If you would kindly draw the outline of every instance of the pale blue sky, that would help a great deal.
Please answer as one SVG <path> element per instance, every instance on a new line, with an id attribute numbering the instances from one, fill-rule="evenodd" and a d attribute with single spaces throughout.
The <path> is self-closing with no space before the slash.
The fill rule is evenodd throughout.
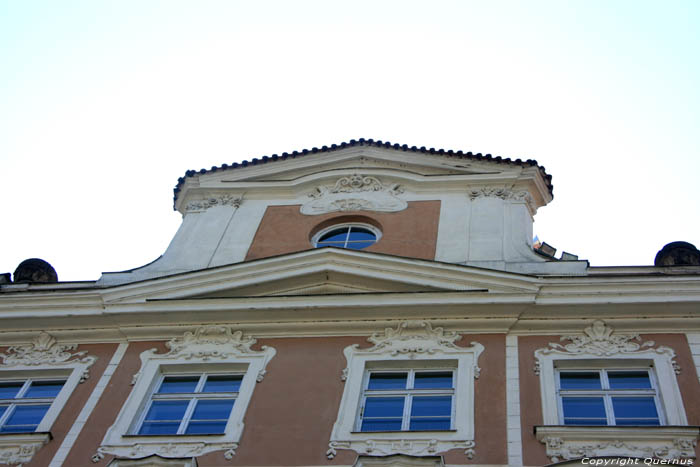
<path id="1" fill-rule="evenodd" d="M 173 185 L 185 171 L 292 150 L 335 143 L 361 137 L 538 160 L 553 177 L 555 200 L 534 218 L 538 238 L 599 265 L 651 264 L 655 254 L 667 241 L 684 240 L 700 245 L 700 191 L 697 180 L 700 169 L 700 2 L 587 1 L 481 2 L 338 2 L 0 1 L 0 198 L 3 202 L 0 272 L 10 272 L 26 257 L 42 257 L 53 264 L 62 280 L 97 279 L 101 271 L 127 269 L 149 262 L 163 252 L 181 221 L 171 204 Z"/>

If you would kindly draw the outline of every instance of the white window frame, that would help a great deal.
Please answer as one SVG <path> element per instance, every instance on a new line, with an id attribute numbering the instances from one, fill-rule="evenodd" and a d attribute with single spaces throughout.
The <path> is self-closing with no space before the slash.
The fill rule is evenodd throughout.
<path id="1" fill-rule="evenodd" d="M 606 426 L 618 426 L 615 419 L 612 401 L 612 396 L 644 396 L 653 398 L 659 421 L 659 425 L 647 425 L 656 426 L 666 425 L 663 408 L 660 402 L 658 386 L 653 368 L 648 367 L 631 367 L 623 365 L 608 365 L 604 367 L 578 368 L 567 368 L 555 367 L 556 375 L 559 421 L 559 425 L 564 425 L 563 397 L 603 397 L 606 416 Z M 649 378 L 651 389 L 639 389 L 619 390 L 611 389 L 608 380 L 608 374 L 612 371 L 624 371 L 646 372 Z M 580 390 L 565 390 L 561 389 L 560 377 L 562 372 L 569 373 L 598 373 L 602 389 Z M 584 425 L 567 425 L 571 426 L 586 426 Z"/>
<path id="2" fill-rule="evenodd" d="M 133 426 L 130 434 L 135 435 L 139 435 L 147 414 L 154 401 L 161 400 L 189 400 L 187 408 L 180 423 L 178 430 L 175 436 L 183 435 L 189 424 L 196 406 L 196 401 L 205 400 L 233 400 L 235 405 L 235 401 L 239 398 L 240 391 L 236 392 L 218 393 L 204 393 L 201 391 L 206 381 L 209 376 L 241 376 L 241 380 L 245 373 L 238 372 L 205 372 L 197 372 L 177 374 L 161 374 L 153 389 L 149 395 L 148 402 L 144 407 L 140 416 L 137 421 Z M 189 393 L 174 393 L 162 394 L 156 393 L 167 376 L 198 377 L 198 382 L 193 392 Z M 142 435 L 145 436 L 159 436 L 157 435 Z"/>
<path id="3" fill-rule="evenodd" d="M 226 459 L 231 459 L 237 448 L 244 429 L 244 416 L 257 383 L 262 381 L 267 363 L 276 353 L 274 348 L 263 346 L 261 351 L 250 350 L 255 340 L 229 328 L 220 326 L 204 326 L 179 338 L 173 339 L 166 344 L 170 351 L 159 355 L 154 348 L 141 354 L 142 367 L 134 378 L 134 386 L 115 422 L 108 430 L 92 461 L 97 462 L 107 453 L 130 459 L 156 455 L 166 458 L 186 458 L 222 450 Z M 242 374 L 241 386 L 223 434 L 213 434 L 143 435 L 135 433 L 151 400 L 151 396 L 158 386 L 164 375 L 189 375 L 197 373 Z"/>
<path id="4" fill-rule="evenodd" d="M 376 238 L 374 242 L 370 246 L 378 243 L 382 236 L 382 232 L 376 227 L 370 224 L 354 222 L 346 223 L 335 224 L 321 230 L 315 234 L 312 238 L 312 244 L 314 248 L 318 248 L 317 244 L 321 237 L 329 233 L 334 230 L 339 229 L 347 228 L 358 227 L 369 230 L 374 234 Z M 337 248 L 347 249 L 347 238 L 345 244 L 343 247 L 338 246 Z"/>
<path id="5" fill-rule="evenodd" d="M 582 334 L 562 337 L 559 341 L 571 341 L 563 344 L 555 343 L 535 351 L 535 372 L 539 374 L 543 424 L 535 427 L 536 438 L 545 445 L 547 455 L 555 462 L 583 457 L 612 456 L 678 458 L 694 456 L 694 446 L 700 433 L 697 427 L 689 427 L 676 375 L 681 370 L 675 361 L 675 351 L 669 347 L 658 346 L 652 341 L 643 342 L 638 334 L 618 334 L 602 321 L 596 320 Z M 648 369 L 657 385 L 658 406 L 661 425 L 653 426 L 635 426 L 613 425 L 604 426 L 562 425 L 563 415 L 558 389 L 558 370 L 587 369 Z"/>
<path id="6" fill-rule="evenodd" d="M 39 424 L 33 433 L 0 433 L 0 458 L 10 464 L 18 464 L 30 462 L 35 453 L 51 439 L 50 430 L 76 387 L 89 377 L 89 370 L 98 357 L 90 356 L 84 351 L 76 351 L 77 344 L 59 344 L 54 337 L 42 331 L 30 344 L 10 346 L 5 354 L 0 354 L 2 361 L 0 365 L 0 381 L 17 381 L 35 379 L 65 380 L 64 385 L 56 396 Z"/>
<path id="7" fill-rule="evenodd" d="M 10 399 L 0 399 L 0 405 L 7 405 L 8 407 L 0 417 L 0 434 L 13 433 L 11 432 L 1 432 L 3 428 L 18 406 L 49 405 L 48 409 L 37 426 L 38 427 L 30 432 L 49 431 L 44 429 L 39 429 L 42 425 L 47 426 L 43 422 L 54 403 L 57 397 L 63 390 L 67 381 L 67 376 L 62 376 L 50 377 L 47 375 L 33 374 L 26 378 L 0 378 L 0 383 L 23 383 L 14 398 Z M 37 398 L 24 398 L 24 396 L 34 382 L 41 382 L 44 381 L 61 382 L 63 385 L 55 397 Z M 30 433 L 28 431 L 17 433 Z"/>
<path id="8" fill-rule="evenodd" d="M 349 346 L 344 351 L 348 367 L 342 372 L 345 385 L 336 421 L 332 431 L 327 456 L 332 459 L 339 449 L 351 449 L 359 454 L 380 455 L 404 454 L 409 455 L 430 455 L 461 447 L 469 458 L 474 456 L 474 380 L 479 376 L 478 358 L 484 348 L 480 343 L 472 342 L 470 347 L 459 347 L 453 343 L 462 337 L 439 328 L 433 329 L 430 323 L 422 321 L 403 321 L 397 329 L 387 328 L 384 332 L 376 333 L 368 339 L 375 347 L 360 349 L 358 345 Z M 359 432 L 357 422 L 362 399 L 367 371 L 419 370 L 453 370 L 454 393 L 453 400 L 453 425 L 452 430 L 379 432 Z"/>
<path id="9" fill-rule="evenodd" d="M 410 430 L 410 426 L 412 406 L 412 402 L 415 396 L 450 396 L 451 400 L 450 421 L 450 427 L 445 430 L 431 430 L 434 431 L 448 431 L 452 430 L 455 422 L 455 416 L 456 406 L 454 398 L 455 374 L 454 368 L 431 368 L 427 369 L 419 368 L 393 369 L 387 370 L 379 368 L 366 370 L 363 382 L 363 389 L 362 398 L 358 412 L 355 430 L 357 432 L 362 432 L 361 427 L 364 416 L 363 412 L 368 397 L 404 397 L 404 404 L 402 416 L 402 426 L 400 431 L 405 432 L 418 431 L 420 430 Z M 379 390 L 372 390 L 368 389 L 370 378 L 373 373 L 389 374 L 390 373 L 407 373 L 407 387 L 403 389 Z M 451 372 L 452 387 L 448 389 L 443 388 L 417 389 L 414 386 L 416 373 L 433 373 L 436 372 Z M 363 433 L 382 433 L 386 431 L 366 431 Z"/>

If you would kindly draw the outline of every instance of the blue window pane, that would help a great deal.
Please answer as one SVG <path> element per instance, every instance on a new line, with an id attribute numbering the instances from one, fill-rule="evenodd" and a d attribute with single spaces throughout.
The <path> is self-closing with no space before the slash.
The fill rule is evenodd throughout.
<path id="1" fill-rule="evenodd" d="M 0 383 L 0 399 L 11 399 L 15 397 L 23 385 L 23 382 L 6 382 L 4 383 Z"/>
<path id="2" fill-rule="evenodd" d="M 199 376 L 174 377 L 170 376 L 169 377 L 165 377 L 157 393 L 193 393 L 200 378 Z"/>
<path id="3" fill-rule="evenodd" d="M 351 241 L 368 241 L 372 244 L 376 239 L 375 234 L 368 230 L 363 228 L 355 227 L 353 226 L 348 239 Z"/>
<path id="4" fill-rule="evenodd" d="M 239 392 L 242 379 L 242 376 L 228 375 L 214 375 L 212 376 L 208 376 L 202 392 L 206 393 L 217 392 Z"/>
<path id="5" fill-rule="evenodd" d="M 35 427 L 32 430 L 40 423 L 50 406 L 48 405 L 22 405 L 15 407 L 13 412 L 8 419 L 5 426 L 14 425 L 30 425 Z"/>
<path id="6" fill-rule="evenodd" d="M 451 414 L 452 396 L 429 396 L 427 397 L 413 397 L 411 412 L 411 417 L 422 416 L 450 416 Z"/>
<path id="7" fill-rule="evenodd" d="M 562 372 L 560 375 L 560 389 L 577 389 L 588 390 L 601 389 L 600 377 L 599 373 L 595 372 L 588 373 L 584 372 Z"/>
<path id="8" fill-rule="evenodd" d="M 437 372 L 435 373 L 416 373 L 415 375 L 414 388 L 419 389 L 423 389 L 430 388 L 428 389 L 441 388 L 453 388 L 452 376 L 452 372 Z"/>
<path id="9" fill-rule="evenodd" d="M 368 389 L 374 390 L 406 389 L 407 373 L 371 373 L 369 382 Z"/>
<path id="10" fill-rule="evenodd" d="M 234 404 L 234 399 L 228 400 L 202 400 L 198 401 L 192 416 L 192 420 L 227 420 Z"/>
<path id="11" fill-rule="evenodd" d="M 658 415 L 653 397 L 613 397 L 612 400 L 614 413 L 616 420 L 623 418 L 643 418 L 658 419 Z"/>
<path id="12" fill-rule="evenodd" d="M 438 430 L 450 430 L 450 418 L 427 418 L 425 419 L 411 419 L 409 430 L 413 431 Z"/>
<path id="13" fill-rule="evenodd" d="M 360 242 L 349 242 L 346 247 L 348 249 L 354 249 L 358 250 L 366 248 L 372 245 L 375 242 L 367 242 L 364 241 Z"/>
<path id="14" fill-rule="evenodd" d="M 144 422 L 138 434 L 148 435 L 165 434 L 176 434 L 178 430 L 180 423 L 178 422 Z"/>
<path id="15" fill-rule="evenodd" d="M 26 398 L 39 398 L 56 397 L 62 388 L 64 383 L 63 381 L 33 381 L 23 397 Z"/>
<path id="16" fill-rule="evenodd" d="M 173 420 L 178 421 L 182 419 L 189 403 L 189 401 L 185 400 L 183 401 L 153 401 L 153 402 L 145 418 L 147 421 L 162 420 Z"/>
<path id="17" fill-rule="evenodd" d="M 395 420 L 397 419 L 373 419 L 371 420 L 363 420 L 361 428 L 361 431 L 365 432 L 388 431 L 400 431 L 402 422 L 401 419 Z"/>
<path id="18" fill-rule="evenodd" d="M 345 228 L 334 230 L 330 232 L 326 233 L 326 234 L 319 238 L 318 243 L 325 242 L 342 242 L 344 243 L 347 237 L 348 232 L 348 228 L 346 226 Z"/>
<path id="19" fill-rule="evenodd" d="M 365 402 L 364 417 L 402 417 L 403 413 L 404 401 L 404 397 L 368 397 Z"/>
<path id="20" fill-rule="evenodd" d="M 188 426 L 185 432 L 187 434 L 215 434 L 224 433 L 225 431 L 226 422 L 216 421 L 208 421 L 204 422 L 200 421 L 192 421 Z"/>
<path id="21" fill-rule="evenodd" d="M 7 411 L 8 406 L 0 406 L 0 416 L 1 418 L 5 411 L 6 409 Z"/>
<path id="22" fill-rule="evenodd" d="M 593 397 L 564 397 L 562 400 L 564 414 L 565 418 L 597 418 L 606 419 L 606 415 L 603 398 Z"/>
<path id="23" fill-rule="evenodd" d="M 651 389 L 652 387 L 648 372 L 644 371 L 638 372 L 608 372 L 608 378 L 611 389 Z"/>
<path id="24" fill-rule="evenodd" d="M 633 425 L 658 426 L 660 423 L 658 419 L 616 419 L 616 425 L 624 425 L 626 426 Z"/>
<path id="25" fill-rule="evenodd" d="M 584 419 L 568 418 L 564 418 L 564 425 L 607 425 L 607 419 L 602 418 L 600 419 Z"/>

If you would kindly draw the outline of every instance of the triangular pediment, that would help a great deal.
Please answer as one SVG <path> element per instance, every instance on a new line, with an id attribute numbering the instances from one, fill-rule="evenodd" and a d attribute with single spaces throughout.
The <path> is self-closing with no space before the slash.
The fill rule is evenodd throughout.
<path id="1" fill-rule="evenodd" d="M 512 294 L 535 293 L 539 287 L 534 277 L 457 265 L 358 251 L 324 248 L 163 277 L 115 287 L 105 292 L 105 301 L 128 302 L 141 302 L 145 300 L 177 300 L 257 298 L 292 296 L 324 296 L 332 295 L 437 293 Z"/>

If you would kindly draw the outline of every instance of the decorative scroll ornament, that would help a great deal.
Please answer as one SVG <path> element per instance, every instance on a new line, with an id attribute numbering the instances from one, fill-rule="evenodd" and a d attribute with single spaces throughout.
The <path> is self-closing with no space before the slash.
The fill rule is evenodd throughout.
<path id="1" fill-rule="evenodd" d="M 34 455 L 49 441 L 50 437 L 49 433 L 38 433 L 16 434 L 5 433 L 0 441 L 0 464 L 7 465 L 19 465 L 30 462 Z"/>
<path id="2" fill-rule="evenodd" d="M 582 354 L 600 357 L 610 357 L 622 354 L 631 354 L 643 352 L 650 350 L 656 353 L 669 355 L 675 372 L 680 374 L 680 367 L 675 360 L 675 352 L 671 349 L 663 346 L 654 348 L 655 344 L 652 340 L 640 343 L 634 341 L 641 341 L 641 337 L 637 334 L 614 334 L 613 329 L 600 320 L 595 320 L 593 324 L 585 329 L 581 335 L 561 336 L 561 341 L 571 341 L 571 343 L 562 345 L 555 343 L 549 343 L 550 348 L 539 349 L 535 353 L 536 357 L 552 354 Z M 536 359 L 535 374 L 540 373 L 540 359 Z"/>
<path id="3" fill-rule="evenodd" d="M 335 457 L 338 449 L 352 450 L 361 455 L 382 456 L 396 454 L 415 456 L 432 455 L 454 449 L 462 449 L 469 458 L 474 457 L 474 380 L 479 377 L 478 358 L 485 348 L 477 342 L 471 342 L 471 347 L 461 347 L 454 344 L 462 338 L 458 333 L 431 326 L 430 322 L 418 320 L 408 320 L 371 335 L 367 340 L 373 346 L 362 349 L 357 343 L 343 349 L 347 364 L 341 375 L 345 385 L 336 421 L 333 427 L 326 456 L 330 459 Z M 397 363 L 402 368 L 431 368 L 433 361 L 437 367 L 444 368 L 446 364 L 453 368 L 456 375 L 454 392 L 455 410 L 452 429 L 448 432 L 360 432 L 356 431 L 357 417 L 363 394 L 362 382 L 368 368 L 379 369 L 396 368 Z"/>
<path id="4" fill-rule="evenodd" d="M 582 428 L 578 427 L 537 427 L 536 438 L 545 444 L 547 456 L 554 462 L 587 457 L 617 456 L 632 457 L 641 457 L 663 459 L 695 459 L 696 438 L 699 430 L 695 427 L 651 427 L 640 430 L 633 427 Z"/>
<path id="5" fill-rule="evenodd" d="M 405 454 L 411 456 L 421 456 L 434 455 L 449 449 L 464 449 L 464 453 L 468 459 L 474 459 L 476 443 L 474 441 L 454 442 L 447 443 L 436 439 L 410 440 L 405 439 L 397 440 L 375 439 L 369 439 L 355 442 L 330 441 L 329 448 L 326 452 L 327 459 L 333 459 L 337 454 L 337 449 L 353 449 L 361 455 L 363 454 L 375 456 L 385 456 L 397 454 Z"/>
<path id="6" fill-rule="evenodd" d="M 473 202 L 475 199 L 493 197 L 505 200 L 511 200 L 523 202 L 527 204 L 528 208 L 533 215 L 537 212 L 537 207 L 534 200 L 528 191 L 517 191 L 507 188 L 499 187 L 482 187 L 468 191 L 468 196 Z"/>
<path id="7" fill-rule="evenodd" d="M 157 349 L 150 349 L 140 353 L 141 367 L 131 382 L 134 386 L 115 422 L 108 430 L 100 446 L 92 459 L 96 463 L 107 454 L 130 459 L 139 459 L 153 455 L 169 459 L 196 457 L 220 450 L 224 459 L 231 460 L 236 453 L 244 428 L 244 416 L 256 386 L 265 376 L 267 363 L 276 355 L 276 349 L 262 345 L 258 351 L 251 348 L 258 341 L 239 330 L 235 331 L 228 326 L 206 325 L 165 342 L 167 351 L 159 354 Z M 224 432 L 215 436 L 194 434 L 178 435 L 176 440 L 172 437 L 143 436 L 133 432 L 134 420 L 138 420 L 152 392 L 154 383 L 166 368 L 176 368 L 180 371 L 202 372 L 203 366 L 228 372 L 233 365 L 239 372 L 245 367 L 245 374 Z"/>
<path id="8" fill-rule="evenodd" d="M 15 346 L 9 346 L 7 354 L 0 352 L 0 357 L 3 361 L 2 364 L 6 366 L 26 366 L 30 367 L 45 366 L 57 366 L 80 365 L 85 366 L 80 381 L 81 382 L 88 378 L 89 374 L 88 369 L 96 360 L 96 356 L 87 356 L 87 351 L 75 352 L 70 352 L 77 348 L 77 344 L 58 344 L 55 338 L 46 332 L 41 332 L 29 345 Z"/>
<path id="9" fill-rule="evenodd" d="M 275 354 L 275 350 L 266 346 L 262 346 L 260 351 L 251 350 L 251 346 L 258 342 L 254 338 L 244 335 L 242 331 L 233 331 L 230 327 L 220 326 L 203 326 L 192 332 L 185 332 L 184 337 L 173 338 L 165 344 L 170 351 L 164 354 L 158 355 L 156 349 L 150 349 L 140 355 L 142 363 L 141 368 L 144 368 L 145 362 L 155 357 L 169 359 L 181 358 L 188 360 L 208 361 L 212 359 L 225 359 L 231 357 L 240 357 L 246 355 L 262 355 L 267 354 L 267 358 L 256 378 L 258 382 L 262 381 L 266 372 L 265 365 Z M 132 377 L 132 385 L 135 384 L 140 375 L 140 371 Z"/>
<path id="10" fill-rule="evenodd" d="M 237 209 L 241 205 L 243 198 L 242 196 L 235 196 L 225 193 L 214 193 L 205 195 L 203 199 L 189 202 L 186 206 L 186 212 L 201 212 L 216 206 L 230 206 Z"/>
<path id="11" fill-rule="evenodd" d="M 396 196 L 404 192 L 398 184 L 385 185 L 376 177 L 357 174 L 353 174 L 339 179 L 333 187 L 325 186 L 318 186 L 309 196 L 311 200 L 302 205 L 300 210 L 303 215 L 317 215 L 332 212 L 365 210 L 383 212 L 393 212 L 405 210 L 408 203 Z"/>

